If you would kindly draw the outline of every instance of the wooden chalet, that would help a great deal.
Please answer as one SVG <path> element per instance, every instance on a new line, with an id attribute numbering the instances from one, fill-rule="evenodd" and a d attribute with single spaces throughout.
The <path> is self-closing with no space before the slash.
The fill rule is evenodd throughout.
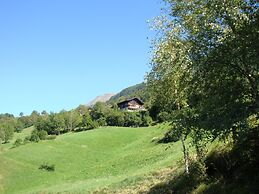
<path id="1" fill-rule="evenodd" d="M 121 110 L 136 111 L 144 110 L 144 102 L 139 99 L 140 98 L 131 98 L 133 99 L 129 99 L 121 102 L 117 104 L 118 106 Z"/>

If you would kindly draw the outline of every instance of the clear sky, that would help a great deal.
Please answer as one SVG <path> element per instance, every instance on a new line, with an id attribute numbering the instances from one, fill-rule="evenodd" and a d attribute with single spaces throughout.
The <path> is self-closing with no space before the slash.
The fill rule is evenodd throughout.
<path id="1" fill-rule="evenodd" d="M 81 104 L 85 104 L 98 95 L 111 92 L 118 92 L 126 87 L 142 82 L 149 67 L 150 53 L 150 41 L 146 38 L 152 36 L 147 20 L 151 19 L 159 14 L 161 6 L 161 0 L 43 0 L 0 0 L 0 81 L 1 85 L 0 106 L 0 113 L 8 112 L 16 115 L 22 112 L 29 114 L 34 110 L 40 111 L 44 110 L 57 112 L 63 109 L 69 110 Z"/>

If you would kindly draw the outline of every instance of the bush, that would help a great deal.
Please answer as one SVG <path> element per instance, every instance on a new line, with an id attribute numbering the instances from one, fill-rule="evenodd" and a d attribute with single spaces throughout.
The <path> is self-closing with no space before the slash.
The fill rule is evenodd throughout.
<path id="1" fill-rule="evenodd" d="M 37 133 L 40 140 L 45 140 L 47 136 L 48 135 L 46 131 L 42 130 L 39 130 L 41 131 L 37 131 L 39 132 Z"/>
<path id="2" fill-rule="evenodd" d="M 137 127 L 141 126 L 142 122 L 142 120 L 140 114 L 135 112 L 125 112 L 124 121 L 125 119 L 124 126 L 127 127 Z"/>
<path id="3" fill-rule="evenodd" d="M 91 125 L 92 129 L 95 129 L 99 127 L 100 126 L 98 122 L 97 121 L 93 121 L 92 126 Z"/>
<path id="4" fill-rule="evenodd" d="M 106 118 L 104 117 L 102 117 L 96 120 L 96 122 L 97 122 L 99 126 L 107 126 Z"/>
<path id="5" fill-rule="evenodd" d="M 25 139 L 23 141 L 24 144 L 26 144 L 30 142 L 31 136 L 29 136 L 25 137 Z"/>
<path id="6" fill-rule="evenodd" d="M 50 165 L 46 163 L 41 165 L 40 165 L 39 169 L 41 170 L 45 170 L 51 172 L 55 171 L 55 165 L 51 164 L 53 165 Z"/>
<path id="7" fill-rule="evenodd" d="M 160 112 L 158 115 L 157 120 L 158 118 L 158 122 L 162 123 L 163 122 L 170 121 L 171 117 L 170 113 L 166 112 Z"/>
<path id="8" fill-rule="evenodd" d="M 152 116 L 151 118 L 148 111 L 144 111 L 146 112 L 141 112 L 142 116 L 142 122 L 141 126 L 146 127 L 151 125 L 153 121 L 152 118 Z"/>
<path id="9" fill-rule="evenodd" d="M 40 140 L 40 139 L 37 133 L 32 133 L 32 135 L 30 137 L 30 141 L 33 142 L 39 142 Z"/>
<path id="10" fill-rule="evenodd" d="M 107 116 L 107 119 L 106 120 L 108 125 L 111 126 L 123 126 L 125 121 L 124 119 L 124 115 L 123 112 L 114 110 L 115 111 L 111 111 Z"/>
<path id="11" fill-rule="evenodd" d="M 22 145 L 23 142 L 21 138 L 19 138 L 14 142 L 13 147 L 17 147 L 21 145 Z"/>

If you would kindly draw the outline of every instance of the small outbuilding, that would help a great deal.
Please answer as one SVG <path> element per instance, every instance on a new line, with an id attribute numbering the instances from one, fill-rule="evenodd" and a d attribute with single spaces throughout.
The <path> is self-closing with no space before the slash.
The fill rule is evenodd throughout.
<path id="1" fill-rule="evenodd" d="M 129 99 L 121 102 L 117 104 L 118 106 L 121 110 L 136 111 L 144 110 L 144 102 L 139 99 L 140 98 L 131 98 L 133 99 Z"/>

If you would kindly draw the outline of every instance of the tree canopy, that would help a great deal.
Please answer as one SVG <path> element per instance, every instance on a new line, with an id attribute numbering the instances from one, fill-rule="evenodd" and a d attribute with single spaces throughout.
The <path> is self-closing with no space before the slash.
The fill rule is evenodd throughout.
<path id="1" fill-rule="evenodd" d="M 152 62 L 152 69 L 148 76 L 148 83 L 153 92 L 154 102 L 162 104 L 162 108 L 170 108 L 171 110 L 187 107 L 194 109 L 199 116 L 200 121 L 196 124 L 200 127 L 209 129 L 217 135 L 221 134 L 225 131 L 227 135 L 233 127 L 238 125 L 250 115 L 258 112 L 259 94 L 258 81 L 259 71 L 259 23 L 258 2 L 253 0 L 249 1 L 240 0 L 230 1 L 194 0 L 190 1 L 166 0 L 167 4 L 167 14 L 156 19 L 154 25 L 160 33 L 154 48 L 154 56 Z"/>
<path id="2" fill-rule="evenodd" d="M 227 138 L 231 133 L 235 140 L 242 136 L 243 131 L 249 132 L 248 122 L 249 118 L 255 116 L 258 120 L 259 96 L 259 9 L 258 1 L 252 0 L 235 0 L 231 1 L 223 0 L 190 0 L 186 1 L 176 0 L 163 0 L 167 3 L 164 14 L 155 19 L 152 26 L 159 32 L 154 44 L 153 58 L 151 64 L 151 70 L 147 77 L 148 86 L 152 94 L 152 101 L 155 106 L 164 116 L 167 111 L 173 116 L 167 117 L 172 123 L 172 128 L 179 131 L 177 133 L 183 144 L 183 150 L 185 150 L 184 140 L 188 134 L 192 134 L 197 145 L 199 141 L 206 137 L 221 138 Z M 186 158 L 188 153 L 183 153 Z"/>

